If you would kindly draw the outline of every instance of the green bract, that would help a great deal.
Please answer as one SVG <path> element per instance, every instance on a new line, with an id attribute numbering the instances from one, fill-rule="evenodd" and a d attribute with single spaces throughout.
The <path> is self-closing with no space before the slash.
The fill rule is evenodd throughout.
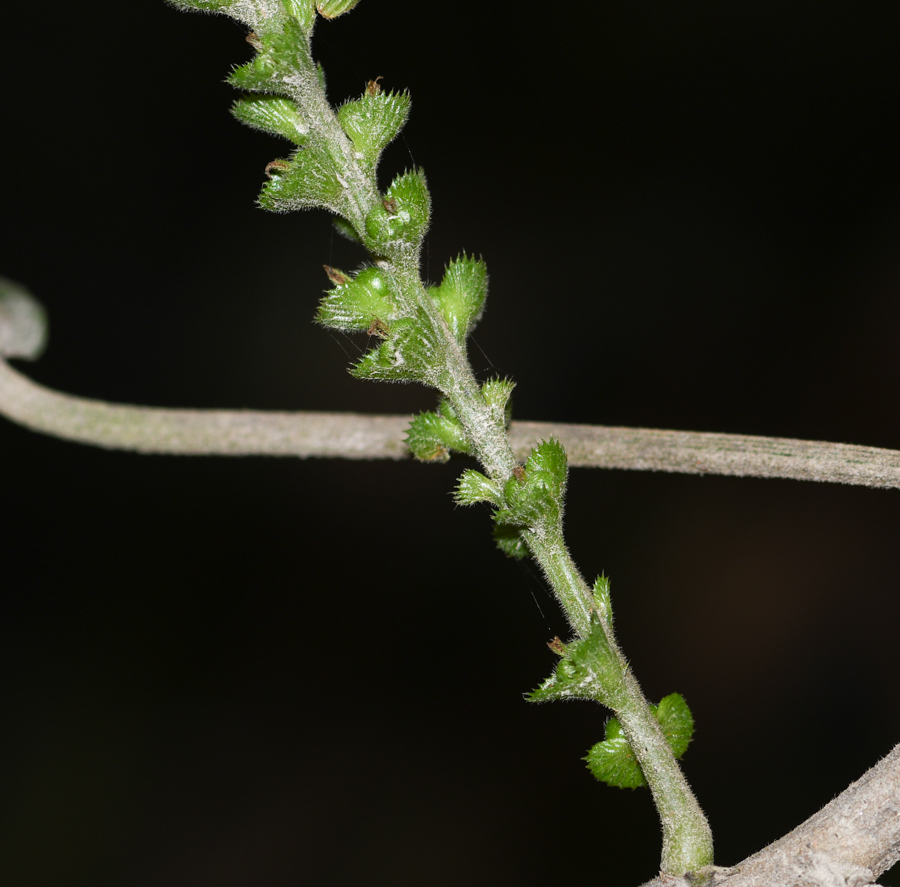
<path id="1" fill-rule="evenodd" d="M 613 613 L 611 603 L 610 583 L 607 577 L 601 575 L 595 582 L 593 589 L 594 608 L 602 620 L 609 626 L 613 626 Z"/>
<path id="2" fill-rule="evenodd" d="M 432 386 L 435 376 L 435 370 L 430 359 L 438 344 L 419 318 L 400 318 L 389 329 L 385 330 L 386 340 L 378 347 L 370 351 L 351 368 L 351 373 L 358 378 L 398 382 L 418 382 Z"/>
<path id="3" fill-rule="evenodd" d="M 565 451 L 559 441 L 551 438 L 533 449 L 524 467 L 514 472 L 504 486 L 505 507 L 501 508 L 495 516 L 496 522 L 530 530 L 546 524 L 559 524 L 562 518 L 567 472 L 567 460 Z"/>
<path id="4" fill-rule="evenodd" d="M 396 305 L 396 294 L 392 289 L 388 278 L 379 268 L 367 268 L 358 273 L 355 278 L 327 293 L 320 303 L 316 320 L 324 326 L 348 332 L 365 331 L 372 335 L 385 336 L 398 316 Z"/>
<path id="5" fill-rule="evenodd" d="M 417 415 L 412 421 L 408 432 L 407 443 L 414 456 L 421 461 L 446 461 L 449 457 L 450 450 L 466 454 L 470 452 L 469 442 L 451 404 L 446 400 L 441 400 L 438 412 L 427 412 Z"/>
<path id="6" fill-rule="evenodd" d="M 482 397 L 488 407 L 495 422 L 505 428 L 509 426 L 511 418 L 511 395 L 515 385 L 514 381 L 503 379 L 494 379 L 484 383 L 481 389 Z"/>
<path id="7" fill-rule="evenodd" d="M 291 154 L 290 159 L 275 161 L 266 169 L 270 177 L 260 193 L 259 202 L 262 207 L 272 211 L 283 212 L 314 207 L 327 209 L 338 214 L 346 213 L 348 204 L 344 186 L 327 152 L 319 148 L 301 148 Z"/>
<path id="8" fill-rule="evenodd" d="M 312 29 L 315 19 L 315 9 L 314 0 L 168 0 L 172 5 L 182 9 L 222 13 L 249 26 L 259 33 L 276 28 L 285 18 L 292 17 L 307 32 Z"/>
<path id="9" fill-rule="evenodd" d="M 270 95 L 256 95 L 242 98 L 236 101 L 232 108 L 232 112 L 237 119 L 251 127 L 287 139 L 300 147 L 308 141 L 309 126 L 303 119 L 295 103 L 281 97 Z"/>
<path id="10" fill-rule="evenodd" d="M 337 114 L 341 126 L 353 143 L 357 159 L 369 172 L 374 173 L 382 151 L 400 132 L 408 116 L 410 101 L 407 93 L 382 93 L 374 81 L 360 99 L 347 102 L 338 109 Z"/>
<path id="11" fill-rule="evenodd" d="M 489 479 L 482 473 L 468 468 L 460 478 L 455 494 L 456 501 L 465 505 L 469 505 L 481 502 L 487 502 L 500 506 L 502 499 L 502 492 L 499 484 Z"/>
<path id="12" fill-rule="evenodd" d="M 358 4 L 359 0 L 319 0 L 317 7 L 320 14 L 326 18 L 334 18 L 351 10 Z"/>
<path id="13" fill-rule="evenodd" d="M 562 699 L 583 699 L 596 701 L 615 710 L 626 692 L 624 673 L 615 648 L 609 636 L 609 628 L 603 623 L 598 615 L 593 613 L 590 630 L 586 637 L 568 643 L 564 655 L 558 662 L 554 674 L 527 697 L 532 701 L 541 702 Z"/>
<path id="14" fill-rule="evenodd" d="M 377 254 L 389 253 L 392 248 L 411 248 L 417 251 L 427 230 L 430 220 L 430 197 L 422 170 L 408 171 L 396 178 L 381 200 L 372 208 L 365 220 L 366 245 Z"/>
<path id="15" fill-rule="evenodd" d="M 280 27 L 270 26 L 251 38 L 251 42 L 258 53 L 252 60 L 233 71 L 228 80 L 235 88 L 253 92 L 269 93 L 289 97 L 303 89 L 294 82 L 297 75 L 307 74 L 312 64 L 308 55 L 297 51 L 297 46 L 308 43 L 308 33 L 299 20 L 293 17 L 284 17 Z"/>
<path id="16" fill-rule="evenodd" d="M 462 256 L 451 263 L 446 270 L 440 286 L 429 288 L 429 292 L 436 300 L 452 333 L 460 344 L 464 344 L 468 334 L 474 327 L 481 316 L 487 294 L 487 270 L 483 261 Z"/>

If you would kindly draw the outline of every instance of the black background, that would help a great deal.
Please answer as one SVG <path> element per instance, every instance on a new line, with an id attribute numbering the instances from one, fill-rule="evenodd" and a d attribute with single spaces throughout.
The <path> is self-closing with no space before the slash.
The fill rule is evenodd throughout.
<path id="1" fill-rule="evenodd" d="M 3 423 L 0 789 L 0 881 L 10 887 L 83 885 L 542 885 L 570 874 L 585 883 L 632 885 L 655 874 L 659 830 L 647 792 L 617 792 L 593 781 L 580 759 L 601 736 L 605 712 L 589 704 L 530 706 L 521 700 L 553 667 L 545 641 L 565 628 L 539 577 L 495 552 L 486 511 L 455 509 L 448 494 L 462 466 L 144 457 L 61 443 Z M 413 93 L 412 120 L 383 163 L 386 176 L 416 162 L 428 173 L 435 210 L 424 263 L 432 281 L 461 249 L 486 257 L 493 289 L 472 352 L 478 374 L 515 377 L 518 418 L 778 435 L 900 448 L 900 124 L 900 8 L 879 2 L 448 4 L 366 0 L 350 16 L 319 26 L 315 40 L 333 102 L 357 95 L 372 76 Z M 351 269 L 362 259 L 320 213 L 271 216 L 253 206 L 265 164 L 287 148 L 232 121 L 227 70 L 251 56 L 242 29 L 228 19 L 182 15 L 158 2 L 30 5 L 6 31 L 0 273 L 27 284 L 49 307 L 52 344 L 28 373 L 46 385 L 86 396 L 151 405 L 408 412 L 432 406 L 428 391 L 353 381 L 344 369 L 361 344 L 311 325 L 326 262 Z M 799 823 L 890 750 L 900 735 L 897 643 L 899 494 L 777 481 L 574 470 L 566 522 L 575 557 L 587 575 L 610 574 L 621 641 L 651 699 L 682 691 L 699 725 L 684 767 L 712 821 L 720 864 L 733 863 Z"/>

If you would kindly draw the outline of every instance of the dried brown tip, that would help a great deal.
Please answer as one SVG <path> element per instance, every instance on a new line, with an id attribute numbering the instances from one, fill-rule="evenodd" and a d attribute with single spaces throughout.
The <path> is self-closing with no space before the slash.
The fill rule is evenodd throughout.
<path id="1" fill-rule="evenodd" d="M 351 278 L 342 271 L 327 265 L 322 265 L 330 282 L 338 286 L 342 286 L 350 282 Z"/>
<path id="2" fill-rule="evenodd" d="M 367 331 L 369 336 L 376 336 L 383 339 L 387 339 L 389 331 L 387 325 L 381 320 L 377 318 L 374 318 L 371 323 Z"/>
<path id="3" fill-rule="evenodd" d="M 563 656 L 567 649 L 558 636 L 556 636 L 547 643 L 548 648 L 558 655 Z"/>
<path id="4" fill-rule="evenodd" d="M 274 160 L 265 166 L 265 173 L 267 177 L 272 178 L 273 172 L 282 172 L 288 170 L 290 166 L 288 162 L 283 160 Z"/>

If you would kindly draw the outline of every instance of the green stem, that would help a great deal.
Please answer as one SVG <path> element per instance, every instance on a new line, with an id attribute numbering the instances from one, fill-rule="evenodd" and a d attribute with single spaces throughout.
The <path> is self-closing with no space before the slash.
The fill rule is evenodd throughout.
<path id="1" fill-rule="evenodd" d="M 614 638 L 611 626 L 604 623 L 605 631 L 618 660 L 618 673 L 611 682 L 618 690 L 608 700 L 645 775 L 661 819 L 663 838 L 661 866 L 664 873 L 680 876 L 689 871 L 696 871 L 713 862 L 712 836 L 708 822 L 681 771 L 670 746 Z M 491 478 L 508 479 L 517 464 L 506 432 L 492 418 L 464 352 L 448 328 L 437 305 L 422 285 L 416 257 L 399 255 L 378 263 L 393 276 L 402 298 L 415 305 L 426 319 L 437 342 L 441 362 L 434 383 L 450 401 L 464 428 L 475 454 Z M 593 596 L 565 546 L 561 525 L 540 525 L 523 533 L 527 545 L 545 574 L 577 635 L 585 636 L 590 629 Z"/>
<path id="2" fill-rule="evenodd" d="M 562 537 L 561 528 L 555 532 L 539 531 L 526 533 L 525 539 L 526 543 L 551 585 L 576 635 L 580 637 L 586 636 L 590 629 L 591 613 L 593 606 L 593 595 L 573 561 Z"/>
<path id="3" fill-rule="evenodd" d="M 396 255 L 381 264 L 392 274 L 402 298 L 424 315 L 439 346 L 439 363 L 432 383 L 451 403 L 472 447 L 474 454 L 490 477 L 504 481 L 509 478 L 517 464 L 506 430 L 495 421 L 491 411 L 481 395 L 480 387 L 472 371 L 465 352 L 451 332 L 436 302 L 427 292 L 422 282 L 418 265 L 418 256 Z"/>
<path id="4" fill-rule="evenodd" d="M 696 871 L 713 862 L 713 842 L 709 824 L 682 772 L 671 747 L 617 644 L 612 627 L 606 620 L 600 620 L 609 645 L 617 658 L 617 673 L 610 676 L 605 702 L 613 710 L 640 765 L 651 791 L 660 817 L 663 834 L 661 869 L 664 873 L 679 876 L 689 871 Z M 525 539 L 536 561 L 540 564 L 576 633 L 584 637 L 590 629 L 593 597 L 564 543 L 561 526 L 525 534 Z"/>
<path id="5" fill-rule="evenodd" d="M 695 871 L 713 863 L 713 840 L 708 821 L 684 776 L 658 721 L 654 716 L 636 680 L 616 647 L 624 667 L 625 689 L 624 698 L 615 713 L 647 780 L 660 818 L 663 834 L 661 872 L 678 876 Z"/>
<path id="6" fill-rule="evenodd" d="M 358 163 L 351 143 L 324 93 L 311 55 L 308 34 L 291 70 L 282 80 L 310 125 L 310 140 L 326 152 L 343 191 L 338 209 L 354 227 L 361 241 L 368 245 L 378 266 L 392 278 L 406 317 L 419 320 L 430 351 L 424 381 L 440 390 L 451 404 L 475 454 L 491 479 L 506 484 L 518 467 L 506 430 L 485 400 L 462 345 L 450 329 L 436 300 L 429 295 L 420 277 L 420 231 L 414 241 L 371 239 L 365 225 L 381 199 L 375 178 Z M 614 656 L 611 669 L 604 679 L 608 686 L 603 698 L 615 711 L 653 793 L 663 824 L 662 870 L 678 876 L 712 862 L 712 843 L 708 825 L 680 770 L 671 749 L 613 637 L 611 626 L 605 621 L 601 623 Z M 562 536 L 560 511 L 554 522 L 540 521 L 523 531 L 523 537 L 550 582 L 577 634 L 585 637 L 590 629 L 594 597 L 573 563 Z"/>

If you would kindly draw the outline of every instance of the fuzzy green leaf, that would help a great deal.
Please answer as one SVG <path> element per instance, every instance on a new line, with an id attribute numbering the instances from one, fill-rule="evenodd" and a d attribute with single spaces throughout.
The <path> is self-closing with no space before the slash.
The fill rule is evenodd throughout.
<path id="1" fill-rule="evenodd" d="M 432 359 L 438 344 L 426 333 L 422 319 L 400 318 L 390 327 L 386 341 L 378 347 L 370 351 L 351 368 L 351 374 L 358 378 L 384 381 L 432 383 L 434 370 Z"/>
<path id="2" fill-rule="evenodd" d="M 292 19 L 294 24 L 308 37 L 315 23 L 315 0 L 167 0 L 171 5 L 184 10 L 201 11 L 224 14 L 251 27 L 258 39 L 260 35 L 276 32 Z"/>
<path id="3" fill-rule="evenodd" d="M 505 379 L 495 379 L 485 382 L 482 386 L 481 391 L 482 397 L 491 410 L 494 421 L 508 428 L 511 418 L 511 394 L 516 385 L 513 381 Z"/>
<path id="4" fill-rule="evenodd" d="M 558 523 L 562 517 L 567 471 L 567 460 L 564 448 L 560 442 L 552 438 L 533 449 L 524 467 L 510 477 L 504 488 L 505 507 L 497 512 L 495 519 L 497 523 L 533 528 L 543 523 Z"/>
<path id="5" fill-rule="evenodd" d="M 384 196 L 368 214 L 365 222 L 368 244 L 375 253 L 383 251 L 391 244 L 403 244 L 418 249 L 427 230 L 430 219 L 430 197 L 423 172 L 418 170 L 405 173 L 396 178 Z"/>
<path id="6" fill-rule="evenodd" d="M 303 29 L 308 32 L 311 31 L 315 23 L 316 11 L 315 0 L 283 0 L 284 7 L 287 13 L 295 17 Z"/>
<path id="7" fill-rule="evenodd" d="M 397 316 L 395 301 L 396 296 L 390 285 L 389 279 L 379 268 L 366 268 L 357 274 L 354 279 L 328 292 L 321 301 L 318 310 L 316 321 L 324 326 L 344 331 L 370 331 L 374 334 L 382 335 L 387 333 Z"/>
<path id="8" fill-rule="evenodd" d="M 347 239 L 357 243 L 361 243 L 359 236 L 351 223 L 345 219 L 339 217 L 332 220 L 334 227 L 337 231 L 340 234 Z"/>
<path id="9" fill-rule="evenodd" d="M 501 501 L 501 490 L 498 483 L 490 479 L 477 470 L 467 469 L 460 478 L 455 493 L 455 499 L 459 504 L 470 505 L 481 502 L 489 502 L 495 505 L 499 505 Z"/>
<path id="10" fill-rule="evenodd" d="M 338 109 L 337 113 L 340 124 L 351 140 L 357 153 L 357 157 L 370 171 L 374 172 L 381 154 L 385 147 L 398 135 L 407 118 L 411 101 L 407 93 L 371 93 L 367 92 L 359 99 L 347 102 Z"/>
<path id="11" fill-rule="evenodd" d="M 614 717 L 607 722 L 604 741 L 593 746 L 585 759 L 590 770 L 596 778 L 614 787 L 636 788 L 647 784 L 643 773 L 622 731 L 620 722 Z M 694 726 L 693 716 L 683 697 L 676 692 L 663 698 L 658 705 L 651 708 L 676 758 L 682 757 L 692 738 Z"/>
<path id="12" fill-rule="evenodd" d="M 597 779 L 613 787 L 626 788 L 637 788 L 647 784 L 642 770 L 630 745 L 621 730 L 621 725 L 617 719 L 611 717 L 606 726 L 606 739 L 592 747 L 585 759 L 590 770 Z"/>
<path id="13" fill-rule="evenodd" d="M 487 293 L 487 271 L 484 261 L 462 256 L 449 264 L 439 287 L 430 288 L 429 292 L 438 302 L 452 333 L 460 344 L 464 344 L 467 336 L 481 317 Z"/>
<path id="14" fill-rule="evenodd" d="M 494 524 L 493 537 L 498 548 L 509 557 L 520 560 L 531 554 L 521 535 L 520 529 L 514 525 L 504 524 Z"/>
<path id="15" fill-rule="evenodd" d="M 678 693 L 673 693 L 663 698 L 654 712 L 672 749 L 676 758 L 681 758 L 687 749 L 693 737 L 694 727 L 694 720 L 691 712 L 682 695 Z"/>
<path id="16" fill-rule="evenodd" d="M 610 643 L 606 630 L 597 615 L 593 614 L 589 633 L 586 637 L 569 643 L 564 656 L 557 664 L 554 674 L 527 697 L 531 701 L 543 702 L 559 699 L 585 699 L 597 701 L 614 708 L 625 692 L 623 670 L 619 657 Z"/>
<path id="17" fill-rule="evenodd" d="M 303 120 L 295 103 L 282 97 L 271 95 L 256 95 L 244 97 L 236 101 L 232 107 L 232 114 L 239 120 L 249 126 L 273 135 L 284 137 L 298 146 L 302 146 L 307 140 L 309 128 Z"/>
<path id="18" fill-rule="evenodd" d="M 306 71 L 312 63 L 308 53 L 304 49 L 308 44 L 309 36 L 299 19 L 289 17 L 282 20 L 279 27 L 256 35 L 254 45 L 258 47 L 257 55 L 249 62 L 233 71 L 227 81 L 240 90 L 288 96 L 292 93 L 284 79 L 292 72 Z"/>
<path id="19" fill-rule="evenodd" d="M 613 624 L 613 614 L 611 602 L 610 584 L 609 579 L 605 576 L 601 576 L 596 579 L 593 589 L 594 608 L 603 620 L 610 626 Z"/>
<path id="20" fill-rule="evenodd" d="M 325 18 L 331 19 L 350 11 L 361 1 L 359 0 L 318 0 L 317 7 L 320 14 Z"/>
<path id="21" fill-rule="evenodd" d="M 421 461 L 447 461 L 450 450 L 468 454 L 470 449 L 468 441 L 461 425 L 451 411 L 447 411 L 445 402 L 440 413 L 430 412 L 420 413 L 412 421 L 408 432 L 407 443 L 414 456 Z"/>
<path id="22" fill-rule="evenodd" d="M 339 214 L 344 210 L 346 199 L 344 188 L 333 169 L 331 160 L 325 151 L 314 148 L 301 148 L 294 152 L 288 160 L 276 161 L 268 167 L 269 181 L 264 184 L 258 201 L 263 208 L 277 212 L 282 212 L 313 207 L 325 208 Z"/>

